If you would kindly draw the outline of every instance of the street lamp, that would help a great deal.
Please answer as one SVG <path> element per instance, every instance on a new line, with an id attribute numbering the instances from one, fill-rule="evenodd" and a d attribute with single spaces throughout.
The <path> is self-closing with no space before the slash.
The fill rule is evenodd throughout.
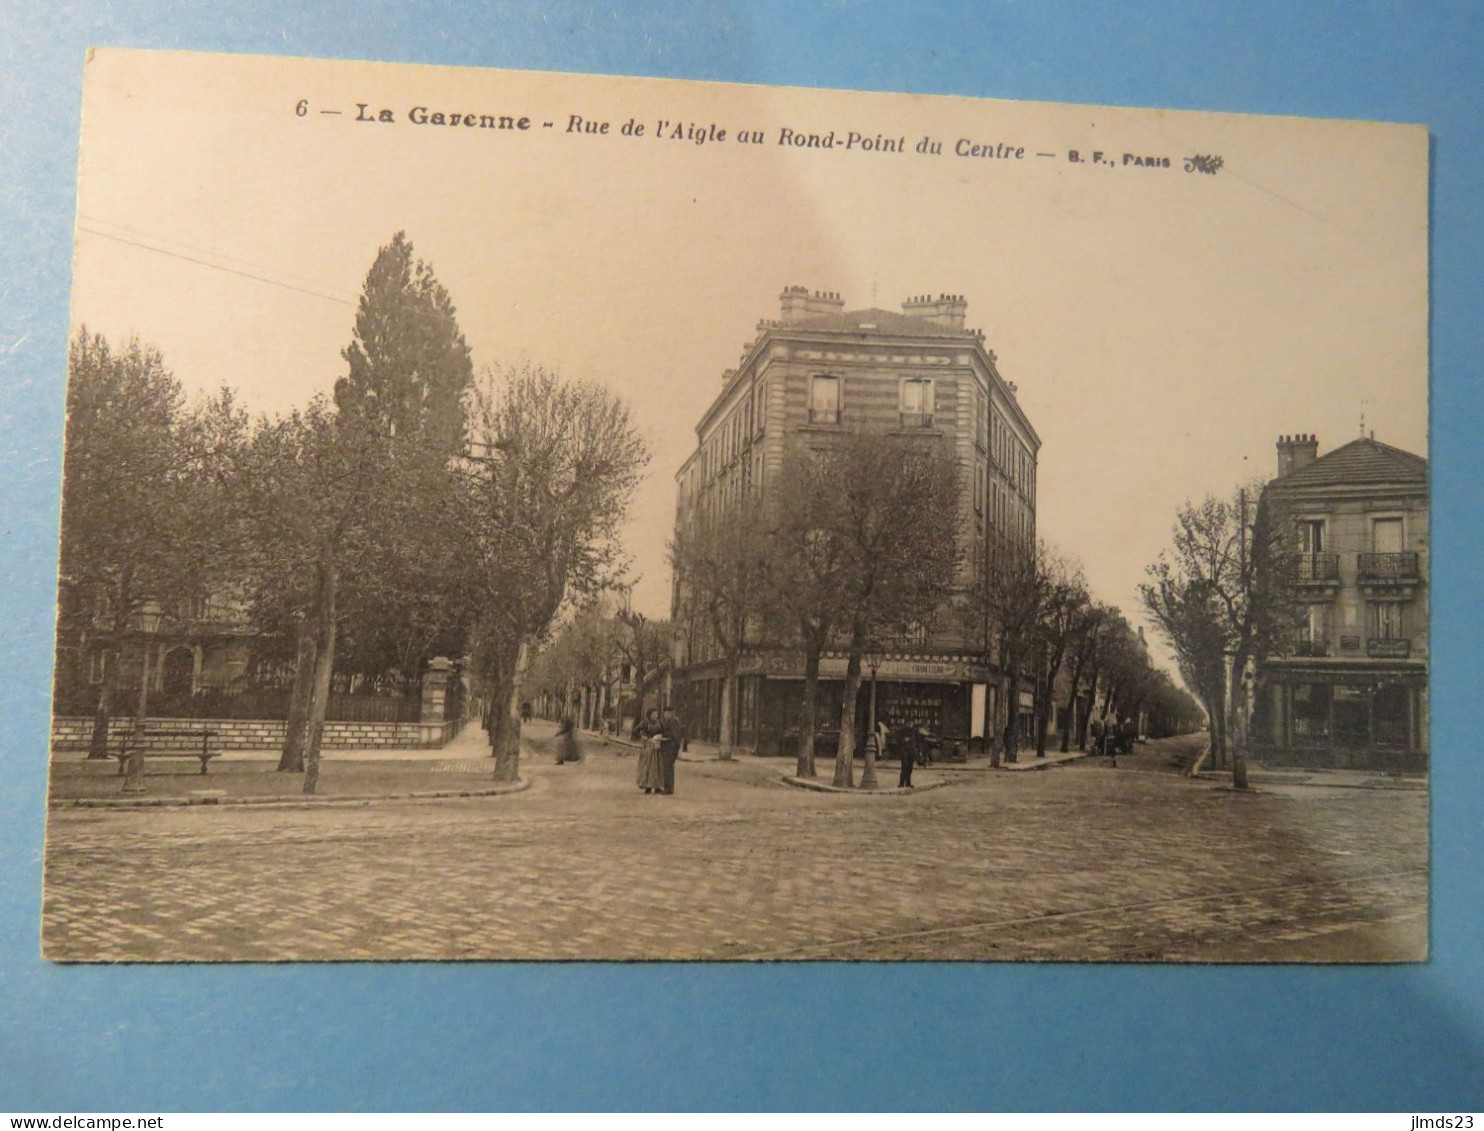
<path id="1" fill-rule="evenodd" d="M 143 776 L 144 730 L 148 707 L 150 664 L 150 639 L 159 629 L 163 616 L 163 609 L 157 601 L 151 599 L 142 603 L 131 619 L 141 635 L 141 677 L 134 724 L 134 745 L 127 763 L 127 771 L 122 793 L 144 792 Z"/>
<path id="2" fill-rule="evenodd" d="M 868 736 L 865 746 L 865 759 L 860 788 L 865 789 L 875 789 L 878 785 L 875 773 L 875 760 L 877 741 L 876 733 L 877 721 L 877 680 L 878 670 L 883 660 L 881 643 L 874 638 L 868 642 L 864 659 L 870 670 L 870 682 L 868 723 L 869 729 Z"/>

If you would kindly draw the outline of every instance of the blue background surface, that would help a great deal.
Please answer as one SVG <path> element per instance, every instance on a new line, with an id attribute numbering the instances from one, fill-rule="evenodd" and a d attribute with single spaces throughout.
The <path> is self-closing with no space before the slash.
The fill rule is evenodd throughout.
<path id="1" fill-rule="evenodd" d="M 0 580 L 6 600 L 0 748 L 0 1110 L 747 1108 L 1477 1110 L 1484 1095 L 1484 766 L 1469 738 L 1480 671 L 1481 589 L 1470 581 L 1480 559 L 1484 328 L 1479 207 L 1484 146 L 1484 8 L 1472 3 L 930 3 L 911 7 L 822 2 L 598 5 L 583 3 L 295 3 L 291 2 L 0 6 L 0 470 Z M 1433 130 L 1433 470 L 1434 476 L 1433 961 L 1404 968 L 1116 968 L 1005 966 L 399 965 L 96 968 L 48 966 L 37 958 L 56 525 L 82 53 L 93 44 L 389 60 L 1417 122 Z"/>

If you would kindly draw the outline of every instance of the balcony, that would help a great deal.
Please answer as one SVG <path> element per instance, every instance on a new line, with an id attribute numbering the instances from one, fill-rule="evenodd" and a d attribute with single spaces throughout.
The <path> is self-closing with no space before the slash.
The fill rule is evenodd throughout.
<path id="1" fill-rule="evenodd" d="M 917 413 L 901 412 L 900 417 L 900 428 L 905 429 L 931 429 L 934 425 L 934 413 Z"/>
<path id="2" fill-rule="evenodd" d="M 1326 638 L 1320 636 L 1298 639 L 1295 645 L 1294 654 L 1300 657 L 1322 657 L 1329 654 L 1329 646 Z"/>
<path id="3" fill-rule="evenodd" d="M 1291 572 L 1290 577 L 1296 584 L 1307 585 L 1333 586 L 1339 583 L 1339 555 L 1335 553 L 1305 553 L 1292 555 L 1289 559 Z"/>
<path id="4" fill-rule="evenodd" d="M 815 425 L 839 425 L 841 420 L 841 411 L 838 407 L 834 408 L 822 408 L 810 407 L 808 411 L 808 423 Z"/>
<path id="5" fill-rule="evenodd" d="M 1404 659 L 1409 657 L 1411 641 L 1406 638 L 1369 638 L 1367 642 L 1367 655 L 1372 658 L 1393 659 Z"/>
<path id="6" fill-rule="evenodd" d="M 1359 553 L 1358 558 L 1358 579 L 1363 582 L 1378 583 L 1415 583 L 1419 578 L 1419 555 L 1415 552 L 1392 552 L 1388 553 Z"/>

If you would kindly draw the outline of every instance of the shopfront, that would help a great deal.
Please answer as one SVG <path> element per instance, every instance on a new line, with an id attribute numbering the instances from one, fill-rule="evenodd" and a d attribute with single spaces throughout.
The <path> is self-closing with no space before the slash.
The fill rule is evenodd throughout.
<path id="1" fill-rule="evenodd" d="M 1320 767 L 1373 769 L 1396 772 L 1425 770 L 1427 745 L 1427 682 L 1425 670 L 1401 665 L 1348 671 L 1316 666 L 1272 669 L 1264 676 L 1252 733 L 1266 738 L 1257 753 L 1268 762 Z"/>

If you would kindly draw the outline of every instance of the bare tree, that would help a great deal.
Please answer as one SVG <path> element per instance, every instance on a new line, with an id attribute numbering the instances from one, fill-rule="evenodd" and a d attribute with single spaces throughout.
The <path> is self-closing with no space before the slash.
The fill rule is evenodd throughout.
<path id="1" fill-rule="evenodd" d="M 991 544 L 990 566 L 974 592 L 970 612 L 986 620 L 993 653 L 1001 676 L 1001 728 L 999 745 L 991 743 L 991 765 L 1017 761 L 1016 711 L 1021 680 L 1034 651 L 1036 630 L 1047 587 L 1046 552 L 1044 547 L 997 537 Z"/>
<path id="2" fill-rule="evenodd" d="M 819 665 L 824 649 L 837 642 L 847 655 L 834 783 L 851 786 L 855 738 L 855 709 L 861 683 L 862 654 L 873 633 L 931 621 L 952 594 L 958 563 L 959 491 L 956 464 L 938 447 L 901 438 L 849 432 L 818 450 L 796 449 L 790 453 L 772 497 L 768 590 L 776 621 L 780 617 L 803 649 L 805 670 L 797 773 L 813 776 Z"/>
<path id="3" fill-rule="evenodd" d="M 1212 715 L 1213 751 L 1218 759 L 1229 753 L 1236 787 L 1246 788 L 1245 739 L 1242 694 L 1248 665 L 1287 631 L 1296 607 L 1285 559 L 1290 540 L 1283 515 L 1274 508 L 1259 508 L 1255 525 L 1248 519 L 1257 496 L 1256 488 L 1242 487 L 1227 501 L 1208 496 L 1199 504 L 1188 503 L 1179 511 L 1170 548 L 1147 570 L 1150 580 L 1140 588 L 1145 606 L 1178 655 L 1185 675 Z"/>
<path id="4" fill-rule="evenodd" d="M 1082 687 L 1084 674 L 1089 674 L 1090 699 L 1096 696 L 1099 653 L 1107 634 L 1110 617 L 1117 611 L 1099 601 L 1089 601 L 1083 605 L 1074 619 L 1068 645 L 1067 662 L 1069 666 L 1068 695 L 1061 734 L 1060 751 L 1068 752 L 1074 739 L 1079 750 L 1085 746 L 1090 711 L 1081 718 L 1076 717 L 1076 706 Z"/>
<path id="5" fill-rule="evenodd" d="M 618 580 L 621 568 L 617 530 L 649 456 L 632 424 L 627 406 L 600 385 L 563 379 L 540 367 L 528 366 L 485 376 L 474 391 L 471 425 L 471 454 L 465 458 L 464 528 L 470 531 L 478 559 L 475 655 L 492 693 L 492 734 L 496 780 L 515 780 L 518 775 L 522 687 L 532 653 L 567 603 L 589 599 Z"/>
<path id="6" fill-rule="evenodd" d="M 1045 583 L 1036 624 L 1036 648 L 1038 652 L 1035 720 L 1036 730 L 1036 757 L 1044 757 L 1056 679 L 1062 669 L 1069 645 L 1080 627 L 1081 619 L 1092 606 L 1080 563 L 1043 550 Z"/>
<path id="7" fill-rule="evenodd" d="M 680 595 L 679 612 L 694 633 L 713 647 L 723 666 L 720 705 L 719 758 L 724 761 L 732 759 L 737 671 L 747 642 L 748 625 L 757 618 L 768 596 L 770 540 L 766 514 L 756 495 L 748 495 L 723 513 L 704 513 L 676 534 L 670 553 Z"/>

